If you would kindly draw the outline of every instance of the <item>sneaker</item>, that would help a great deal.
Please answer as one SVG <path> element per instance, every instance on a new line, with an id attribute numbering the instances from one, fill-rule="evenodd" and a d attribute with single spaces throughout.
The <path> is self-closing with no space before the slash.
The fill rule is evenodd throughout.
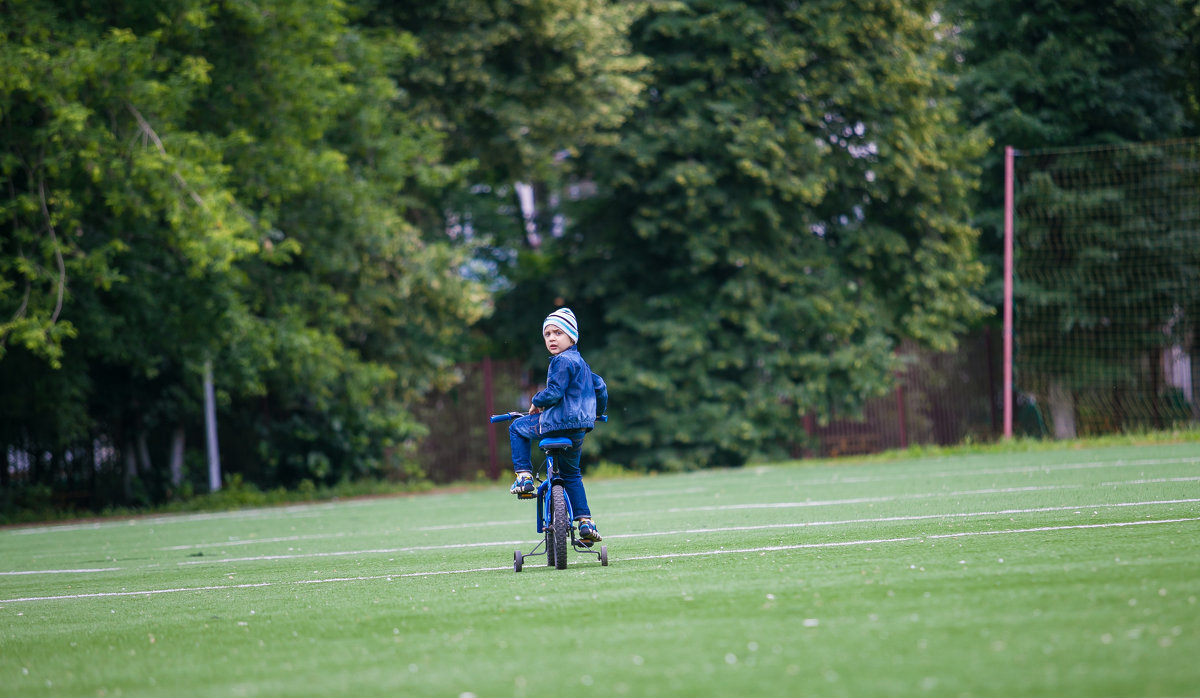
<path id="1" fill-rule="evenodd" d="M 516 478 L 510 489 L 510 493 L 520 496 L 532 494 L 536 490 L 536 486 L 530 472 L 523 471 L 516 474 Z"/>
<path id="2" fill-rule="evenodd" d="M 578 529 L 579 536 L 586 546 L 603 540 L 598 531 L 597 527 L 590 518 L 584 518 L 579 520 Z"/>

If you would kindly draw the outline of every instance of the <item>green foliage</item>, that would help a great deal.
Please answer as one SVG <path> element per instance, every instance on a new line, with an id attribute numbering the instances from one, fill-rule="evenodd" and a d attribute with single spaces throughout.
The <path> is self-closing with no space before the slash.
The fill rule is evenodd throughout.
<path id="1" fill-rule="evenodd" d="M 1200 10 L 1193 0 L 1119 0 L 1114 2 L 973 0 L 950 0 L 947 4 L 948 17 L 960 27 L 960 88 L 966 122 L 985 128 L 996 145 L 982 161 L 983 175 L 975 217 L 981 232 L 981 253 L 990 271 L 986 296 L 996 308 L 1002 303 L 1003 185 L 1003 146 L 1010 145 L 1021 150 L 1163 140 L 1200 132 L 1200 113 L 1195 92 L 1200 71 L 1200 35 L 1197 31 Z"/>
<path id="2" fill-rule="evenodd" d="M 1180 28 L 1184 36 L 1189 38 L 1188 46 L 1191 50 L 1186 49 L 1182 52 L 1184 68 L 1184 76 L 1181 87 L 1189 126 L 1188 133 L 1192 135 L 1200 135 L 1200 50 L 1195 50 L 1200 43 L 1200 3 L 1180 0 L 1183 8 Z"/>
<path id="3" fill-rule="evenodd" d="M 897 340 L 906 336 L 938 349 L 954 345 L 954 335 L 983 312 L 971 292 L 983 275 L 975 256 L 965 201 L 983 143 L 980 135 L 955 125 L 955 106 L 930 3 L 813 2 L 792 6 L 717 0 L 653 5 L 632 27 L 633 48 L 649 58 L 645 99 L 615 144 L 587 149 L 580 168 L 594 174 L 601 193 L 574 213 L 577 225 L 549 249 L 551 273 L 512 303 L 544 314 L 557 296 L 577 310 L 582 328 L 581 350 L 611 385 L 613 422 L 593 436 L 607 458 L 641 467 L 681 468 L 742 463 L 753 454 L 777 452 L 795 439 L 803 414 L 846 414 L 889 387 Z"/>
<path id="4" fill-rule="evenodd" d="M 396 3 L 363 1 L 363 21 L 385 33 L 411 32 L 422 58 L 393 66 L 398 85 L 412 100 L 415 117 L 447 134 L 445 149 L 450 160 L 476 163 L 469 188 L 447 188 L 435 193 L 440 209 L 449 212 L 447 230 L 457 240 L 473 246 L 473 257 L 464 273 L 487 282 L 495 292 L 523 286 L 526 262 L 537 255 L 538 242 L 561 224 L 561 208 L 556 202 L 587 174 L 574 168 L 576 154 L 588 145 L 614 143 L 643 87 L 638 75 L 646 60 L 632 51 L 627 32 L 642 3 L 636 2 L 611 3 L 604 0 L 539 0 L 535 2 L 493 2 L 482 0 L 454 0 L 420 3 Z M 484 327 L 481 353 L 512 353 L 514 348 L 502 346 L 516 318 L 507 315 Z M 518 183 L 532 188 L 533 210 L 523 210 L 517 195 Z"/>
<path id="5" fill-rule="evenodd" d="M 1140 423 L 1164 428 L 1176 419 L 1192 417 L 1189 409 L 1180 410 L 1163 388 L 1162 358 L 1164 349 L 1191 346 L 1200 312 L 1200 231 L 1196 230 L 1195 196 L 1200 187 L 1200 140 L 1124 147 L 1036 151 L 1019 159 L 1020 193 L 1016 204 L 1021 225 L 1016 290 L 1019 387 L 1045 402 L 1056 386 L 1071 391 L 1079 405 L 1081 423 L 1113 426 Z M 1091 403 L 1092 415 L 1084 415 L 1085 402 Z"/>
<path id="6" fill-rule="evenodd" d="M 364 20 L 384 28 L 413 32 L 423 59 L 404 65 L 397 79 L 419 104 L 423 114 L 451 134 L 447 147 L 453 157 L 478 160 L 483 183 L 509 186 L 515 181 L 548 181 L 554 177 L 556 154 L 596 142 L 612 142 L 612 131 L 626 121 L 627 108 L 642 86 L 632 75 L 645 61 L 630 53 L 626 32 L 639 3 L 613 3 L 602 0 L 543 0 L 519 2 L 493 2 L 486 0 L 448 0 L 440 2 L 404 3 L 364 2 Z"/>
<path id="7" fill-rule="evenodd" d="M 1099 4 L 1060 0 L 1053 2 L 992 2 L 988 0 L 954 0 L 950 3 L 964 27 L 964 71 L 961 89 L 972 123 L 986 123 L 999 142 L 1027 148 L 1154 140 L 1179 134 L 1185 115 L 1178 90 L 1183 77 L 1182 67 L 1191 48 L 1182 30 L 1184 3 L 1174 0 L 1128 0 Z"/>
<path id="8" fill-rule="evenodd" d="M 266 487 L 404 470 L 410 441 L 422 432 L 407 408 L 424 390 L 451 382 L 462 330 L 485 312 L 482 288 L 456 274 L 471 250 L 451 247 L 439 230 L 440 215 L 428 191 L 459 181 L 468 166 L 443 160 L 439 132 L 417 118 L 390 71 L 420 58 L 411 35 L 378 33 L 357 25 L 345 4 L 273 0 L 246 3 L 134 2 L 103 8 L 80 2 L 23 2 L 6 16 L 0 52 L 0 128 L 5 134 L 0 171 L 7 202 L 0 210 L 0 287 L 0 384 L 6 397 L 0 445 L 77 464 L 69 469 L 103 501 L 134 497 L 131 475 L 157 499 L 171 487 L 165 469 L 170 431 L 183 427 L 193 450 L 202 448 L 199 367 L 212 360 L 219 394 L 226 468 Z M 98 442 L 101 479 L 126 483 L 123 494 L 105 492 L 79 463 Z M 36 456 L 27 478 L 60 478 Z"/>
<path id="9" fill-rule="evenodd" d="M 225 469 L 263 493 L 308 482 L 318 489 L 356 478 L 418 481 L 412 461 L 424 429 L 409 409 L 424 393 L 454 384 L 456 363 L 477 351 L 542 358 L 533 330 L 555 303 L 572 304 L 582 320 L 584 353 L 613 387 L 613 422 L 592 436 L 606 460 L 648 469 L 739 463 L 790 447 L 803 414 L 846 415 L 889 386 L 901 337 L 942 350 L 986 311 L 974 297 L 982 276 L 968 204 L 980 162 L 990 183 L 1000 161 L 985 139 L 1035 146 L 1176 136 L 1199 124 L 1196 4 L 1178 0 L 1121 0 L 1113 4 L 828 0 L 800 3 L 564 0 L 387 2 L 380 0 L 129 0 L 0 1 L 0 433 L 7 461 L 0 484 L 32 495 L 78 493 L 89 506 L 169 501 L 204 482 L 200 373 L 207 361 L 215 368 Z M 995 231 L 997 190 L 988 188 L 977 221 Z M 535 209 L 528 220 L 516 196 L 518 182 L 532 186 Z M 183 439 L 182 479 L 167 469 L 167 455 Z"/>
<path id="10" fill-rule="evenodd" d="M 1192 0 L 1120 0 L 1110 3 L 950 0 L 949 14 L 962 28 L 961 89 L 965 118 L 987 129 L 997 146 L 983 159 L 984 175 L 975 218 L 982 231 L 981 254 L 991 271 L 985 295 L 994 306 L 1002 304 L 1003 204 L 1003 147 L 1010 144 L 1023 153 L 1166 140 L 1200 133 L 1196 96 L 1200 33 L 1196 32 L 1198 5 Z M 1143 155 L 1098 154 L 1091 164 L 1082 163 L 1087 153 L 1064 154 L 1057 165 L 1053 156 L 1017 160 L 1020 195 L 1027 203 L 1017 222 L 1020 360 L 1032 361 L 1018 388 L 1035 393 L 1044 405 L 1051 383 L 1067 391 L 1088 387 L 1106 393 L 1129 383 L 1144 350 L 1165 340 L 1161 330 L 1171 320 L 1173 300 L 1165 303 L 1162 285 L 1180 279 L 1171 267 L 1192 264 L 1193 252 L 1177 240 L 1162 238 L 1162 223 L 1173 205 L 1151 189 L 1164 182 L 1119 173 L 1152 169 L 1162 156 L 1149 152 Z M 1103 340 L 1129 330 L 1138 338 L 1114 355 Z M 1029 271 L 1054 268 L 1064 283 L 1052 290 Z M 1158 280 L 1139 278 L 1159 258 L 1166 264 Z M 1144 322 L 1131 329 L 1127 321 L 1144 311 Z M 1069 414 L 1071 399 L 1054 399 Z"/>

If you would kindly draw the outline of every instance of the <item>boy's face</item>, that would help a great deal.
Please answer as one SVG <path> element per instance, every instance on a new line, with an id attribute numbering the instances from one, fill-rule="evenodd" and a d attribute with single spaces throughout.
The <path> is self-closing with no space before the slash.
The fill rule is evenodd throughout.
<path id="1" fill-rule="evenodd" d="M 543 334 L 546 347 L 552 356 L 556 356 L 570 347 L 573 343 L 571 337 L 564 332 L 561 328 L 551 323 L 544 328 Z"/>

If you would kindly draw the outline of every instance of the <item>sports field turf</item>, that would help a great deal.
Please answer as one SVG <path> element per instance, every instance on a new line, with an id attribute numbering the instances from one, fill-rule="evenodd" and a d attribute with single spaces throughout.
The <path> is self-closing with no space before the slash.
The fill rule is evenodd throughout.
<path id="1" fill-rule="evenodd" d="M 535 557 L 514 574 L 511 551 L 536 543 L 531 503 L 510 498 L 503 483 L 494 489 L 219 513 L 0 530 L 0 695 L 25 696 L 907 696 L 1200 696 L 1200 447 L 1190 444 L 905 459 L 888 462 L 769 466 L 589 483 L 590 500 L 611 556 L 608 568 L 573 553 L 568 570 L 554 570 Z"/>

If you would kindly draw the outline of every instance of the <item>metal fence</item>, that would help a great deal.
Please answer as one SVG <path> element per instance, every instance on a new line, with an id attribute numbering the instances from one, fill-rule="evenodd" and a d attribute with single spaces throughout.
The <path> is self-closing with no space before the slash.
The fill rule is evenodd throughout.
<path id="1" fill-rule="evenodd" d="M 1002 427 L 998 333 L 986 331 L 960 339 L 958 350 L 939 354 L 904 343 L 899 352 L 902 364 L 894 393 L 868 401 L 860 418 L 836 418 L 823 425 L 808 417 L 796 426 L 799 437 L 791 450 L 794 457 L 821 457 L 870 453 L 916 445 L 953 445 L 967 440 L 990 441 L 999 437 Z M 495 479 L 508 469 L 510 453 L 506 429 L 487 422 L 491 414 L 528 408 L 529 400 L 543 376 L 532 376 L 518 361 L 485 361 L 461 366 L 463 381 L 450 391 L 431 397 L 419 411 L 430 430 L 418 454 L 431 480 L 441 483 L 484 478 Z"/>
<path id="2" fill-rule="evenodd" d="M 1000 347 L 994 332 L 986 331 L 960 339 L 958 350 L 950 352 L 931 352 L 905 342 L 898 351 L 903 365 L 892 394 L 867 401 L 861 417 L 833 419 L 821 426 L 812 417 L 804 419 L 804 428 L 809 444 L 797 444 L 793 456 L 831 456 L 872 453 L 917 445 L 954 445 L 968 440 L 989 441 L 999 438 L 1002 428 L 1002 397 L 1000 393 Z"/>
<path id="3" fill-rule="evenodd" d="M 460 365 L 462 380 L 455 388 L 429 398 L 418 411 L 429 430 L 419 450 L 419 458 L 430 479 L 438 483 L 500 477 L 502 463 L 506 470 L 511 458 L 506 429 L 489 423 L 489 417 L 494 414 L 516 410 L 527 410 L 535 388 L 532 377 L 517 361 L 493 361 L 486 359 L 480 362 Z"/>

